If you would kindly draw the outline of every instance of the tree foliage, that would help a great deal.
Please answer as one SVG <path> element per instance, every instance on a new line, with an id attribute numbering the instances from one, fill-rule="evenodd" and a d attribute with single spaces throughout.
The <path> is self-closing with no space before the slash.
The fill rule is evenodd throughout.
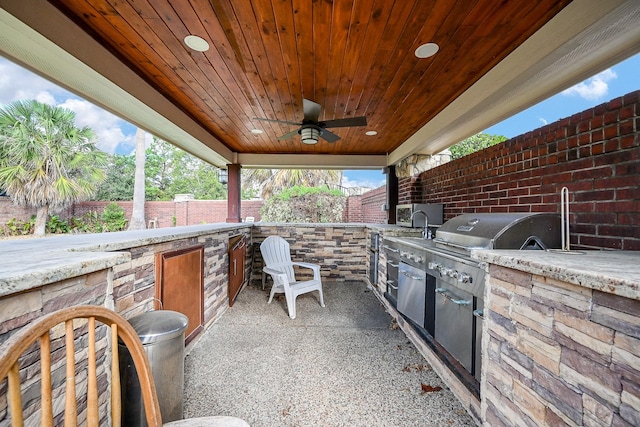
<path id="1" fill-rule="evenodd" d="M 65 208 L 75 202 L 88 199 L 95 191 L 97 186 L 104 178 L 103 166 L 107 163 L 107 155 L 96 148 L 94 131 L 87 127 L 78 128 L 75 123 L 75 113 L 70 110 L 30 100 L 31 101 L 18 101 L 0 109 L 0 185 L 17 205 L 36 208 L 35 236 L 43 236 L 49 212 Z"/>
<path id="2" fill-rule="evenodd" d="M 93 198 L 95 200 L 114 201 L 133 200 L 135 169 L 135 157 L 126 155 L 114 155 L 109 157 L 109 162 L 106 168 L 106 178 L 99 186 Z"/>
<path id="3" fill-rule="evenodd" d="M 305 223 L 327 223 L 342 222 L 343 214 L 346 204 L 346 197 L 339 191 L 329 189 L 325 187 L 312 187 L 294 186 L 278 193 L 266 200 L 261 210 L 262 221 L 274 222 Z"/>
<path id="4" fill-rule="evenodd" d="M 145 199 L 150 201 L 173 200 L 176 194 L 194 194 L 196 199 L 205 200 L 218 200 L 226 198 L 226 188 L 218 181 L 217 169 L 213 166 L 160 139 L 154 139 L 153 143 L 145 150 Z M 135 165 L 135 155 L 113 155 L 107 171 L 107 178 L 96 195 L 95 200 L 132 200 L 133 196 Z"/>
<path id="5" fill-rule="evenodd" d="M 482 133 L 478 133 L 450 147 L 452 159 L 456 159 L 497 144 L 507 140 L 506 136 L 498 135 L 491 135 Z"/>
<path id="6" fill-rule="evenodd" d="M 242 188 L 253 189 L 260 193 L 263 199 L 267 199 L 273 194 L 288 188 L 296 186 L 314 187 L 325 186 L 332 187 L 340 184 L 342 179 L 342 171 L 338 170 L 287 169 L 242 169 Z"/>

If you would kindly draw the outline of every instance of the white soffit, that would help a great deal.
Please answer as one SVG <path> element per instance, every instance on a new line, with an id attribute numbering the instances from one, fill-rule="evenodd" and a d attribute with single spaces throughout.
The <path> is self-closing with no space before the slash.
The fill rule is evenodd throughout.
<path id="1" fill-rule="evenodd" d="M 526 109 L 559 92 L 635 54 L 640 52 L 640 2 L 636 0 L 574 0 L 546 25 L 524 43 L 433 119 L 389 155 L 389 164 L 395 164 L 407 156 L 416 153 L 435 154 L 458 142 Z"/>
<path id="2" fill-rule="evenodd" d="M 126 67 L 109 52 L 81 30 L 48 2 L 39 0 L 3 0 L 0 12 L 0 53 L 25 67 L 155 135 L 216 166 L 222 167 L 231 162 L 233 153 L 209 133 L 163 97 L 135 73 Z M 38 28 L 39 33 L 30 27 Z"/>
<path id="3" fill-rule="evenodd" d="M 242 165 L 251 168 L 295 168 L 318 169 L 345 169 L 354 170 L 379 169 L 384 168 L 387 164 L 387 155 L 319 155 L 297 154 L 271 154 L 267 155 L 263 154 L 237 154 L 237 162 Z"/>

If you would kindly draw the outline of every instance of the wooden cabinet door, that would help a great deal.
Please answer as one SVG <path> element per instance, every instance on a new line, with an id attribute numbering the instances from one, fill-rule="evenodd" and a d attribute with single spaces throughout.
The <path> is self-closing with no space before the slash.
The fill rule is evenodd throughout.
<path id="1" fill-rule="evenodd" d="M 246 242 L 246 237 L 242 235 L 230 238 L 229 243 L 229 285 L 228 289 L 229 305 L 232 306 L 244 282 L 245 275 L 244 264 L 245 264 Z"/>
<path id="2" fill-rule="evenodd" d="M 189 323 L 185 332 L 186 342 L 190 341 L 202 330 L 204 322 L 203 292 L 204 246 L 199 246 L 178 250 L 165 252 L 156 254 L 155 266 L 156 270 L 156 297 L 161 304 L 161 309 L 177 311 L 186 315 L 189 319 Z"/>

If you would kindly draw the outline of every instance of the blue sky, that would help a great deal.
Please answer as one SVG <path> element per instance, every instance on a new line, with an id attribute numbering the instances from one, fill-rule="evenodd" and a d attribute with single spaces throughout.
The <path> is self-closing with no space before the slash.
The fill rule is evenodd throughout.
<path id="1" fill-rule="evenodd" d="M 587 109 L 636 90 L 640 89 L 640 53 L 630 58 L 544 101 L 508 119 L 485 130 L 484 133 L 495 135 L 501 135 L 512 138 Z"/>
<path id="2" fill-rule="evenodd" d="M 44 79 L 5 59 L 0 56 L 0 105 L 5 105 L 16 100 L 31 99 L 68 108 L 75 112 L 78 125 L 91 127 L 98 135 L 98 147 L 109 153 L 131 153 L 134 148 L 135 127 L 114 115 L 82 99 Z M 640 53 L 561 93 L 554 96 L 484 131 L 489 134 L 502 135 L 511 138 L 522 134 L 625 94 L 640 89 Z M 385 176 L 380 168 L 375 170 L 346 170 L 343 174 L 343 185 L 349 187 L 355 186 L 375 188 L 385 184 Z"/>

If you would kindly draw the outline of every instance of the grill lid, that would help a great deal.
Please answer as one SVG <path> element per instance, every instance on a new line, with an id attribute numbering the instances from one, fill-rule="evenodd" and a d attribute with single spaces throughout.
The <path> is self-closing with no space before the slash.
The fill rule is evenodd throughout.
<path id="1" fill-rule="evenodd" d="M 476 213 L 460 215 L 444 223 L 436 232 L 435 244 L 464 250 L 477 249 L 536 249 L 557 248 L 561 247 L 561 223 L 559 214 L 551 213 Z"/>

